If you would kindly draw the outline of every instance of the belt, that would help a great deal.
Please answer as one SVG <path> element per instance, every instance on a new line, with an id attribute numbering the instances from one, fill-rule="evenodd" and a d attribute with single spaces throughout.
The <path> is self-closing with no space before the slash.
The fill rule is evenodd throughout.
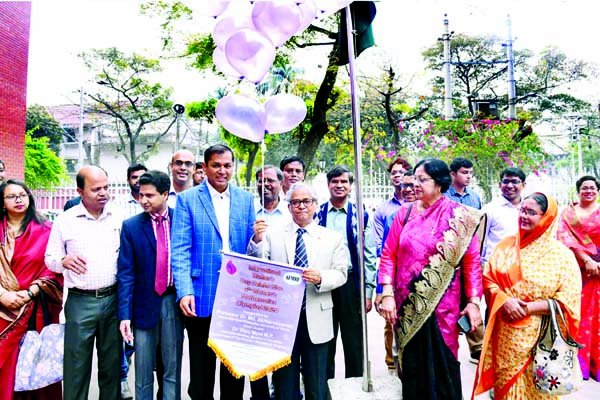
<path id="1" fill-rule="evenodd" d="M 76 288 L 69 288 L 67 292 L 78 295 L 99 298 L 103 298 L 111 295 L 117 292 L 117 284 L 108 287 L 97 289 L 87 290 Z"/>

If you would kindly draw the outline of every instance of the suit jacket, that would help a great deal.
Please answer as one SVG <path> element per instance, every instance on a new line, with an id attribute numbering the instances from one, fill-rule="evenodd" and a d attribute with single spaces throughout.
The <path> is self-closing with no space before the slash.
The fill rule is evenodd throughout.
<path id="1" fill-rule="evenodd" d="M 132 320 L 132 326 L 142 329 L 150 329 L 157 325 L 160 312 L 162 298 L 154 291 L 156 267 L 156 239 L 150 215 L 144 212 L 123 221 L 120 238 L 120 249 L 117 262 L 118 298 L 118 320 Z M 169 208 L 169 214 L 172 232 L 173 210 Z"/>
<path id="2" fill-rule="evenodd" d="M 201 184 L 178 194 L 174 215 L 171 246 L 171 259 L 178 300 L 187 295 L 195 295 L 196 315 L 200 317 L 211 316 L 222 259 L 221 252 L 223 243 L 214 207 L 206 180 Z M 229 249 L 234 252 L 244 254 L 252 236 L 255 217 L 253 195 L 229 184 L 230 196 L 229 225 Z"/>
<path id="3" fill-rule="evenodd" d="M 309 267 L 320 270 L 322 280 L 320 285 L 307 284 L 306 291 L 306 311 L 307 325 L 310 339 L 313 344 L 325 343 L 333 338 L 333 319 L 332 315 L 333 303 L 330 291 L 343 285 L 347 279 L 347 270 L 349 262 L 342 235 L 332 230 L 319 226 L 315 221 L 306 227 L 307 231 L 304 235 Z M 263 240 L 258 244 L 251 242 L 248 248 L 248 254 L 259 257 L 264 253 L 265 258 L 284 263 L 294 264 L 296 240 L 298 226 L 293 222 L 280 229 L 268 230 Z M 309 235 L 310 239 L 305 237 Z"/>

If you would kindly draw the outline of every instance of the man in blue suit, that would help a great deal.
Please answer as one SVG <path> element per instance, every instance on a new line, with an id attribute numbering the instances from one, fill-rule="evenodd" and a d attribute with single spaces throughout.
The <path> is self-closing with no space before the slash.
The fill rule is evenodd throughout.
<path id="1" fill-rule="evenodd" d="M 163 375 L 156 378 L 162 383 L 163 399 L 181 399 L 181 371 L 183 340 L 183 320 L 177 302 L 169 254 L 173 210 L 167 207 L 170 184 L 170 179 L 166 173 L 159 171 L 150 171 L 143 174 L 139 180 L 140 187 L 139 200 L 144 212 L 125 220 L 122 225 L 118 263 L 118 316 L 121 334 L 126 342 L 132 344 L 135 336 L 136 359 L 135 364 L 135 399 L 151 399 L 153 395 L 153 370 L 159 346 L 164 369 Z"/>
<path id="2" fill-rule="evenodd" d="M 207 344 L 212 311 L 222 258 L 220 253 L 222 249 L 244 254 L 252 236 L 255 217 L 252 195 L 229 184 L 234 168 L 234 156 L 232 150 L 225 145 L 217 144 L 205 150 L 203 163 L 206 179 L 199 185 L 179 194 L 175 208 L 171 247 L 171 258 L 177 295 L 184 318 L 189 340 L 190 375 L 191 380 L 188 392 L 192 399 L 213 399 L 216 364 L 216 356 Z M 220 366 L 220 391 L 222 399 L 234 400 L 243 398 L 244 379 L 235 379 L 224 365 Z"/>

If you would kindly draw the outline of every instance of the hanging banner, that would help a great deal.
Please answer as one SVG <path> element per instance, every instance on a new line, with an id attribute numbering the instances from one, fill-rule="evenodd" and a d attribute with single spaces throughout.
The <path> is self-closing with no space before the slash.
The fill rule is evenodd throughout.
<path id="1" fill-rule="evenodd" d="M 247 376 L 253 381 L 262 377 L 269 373 L 290 363 L 290 356 L 292 351 L 305 289 L 305 282 L 302 278 L 302 269 L 297 267 L 239 254 L 224 252 L 211 320 L 208 343 L 221 361 L 235 377 Z"/>

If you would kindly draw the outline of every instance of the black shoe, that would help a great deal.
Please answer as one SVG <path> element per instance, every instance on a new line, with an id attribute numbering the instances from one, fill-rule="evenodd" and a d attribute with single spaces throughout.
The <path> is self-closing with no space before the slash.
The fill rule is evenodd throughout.
<path id="1" fill-rule="evenodd" d="M 481 350 L 479 350 L 472 353 L 471 353 L 469 361 L 474 364 L 478 364 L 481 354 Z"/>

